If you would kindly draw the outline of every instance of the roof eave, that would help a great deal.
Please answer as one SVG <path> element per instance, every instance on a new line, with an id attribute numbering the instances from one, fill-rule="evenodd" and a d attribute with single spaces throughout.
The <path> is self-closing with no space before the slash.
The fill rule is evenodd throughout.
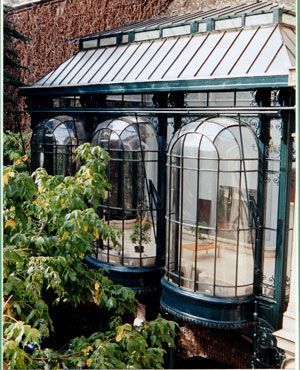
<path id="1" fill-rule="evenodd" d="M 99 84 L 79 86 L 57 86 L 49 87 L 33 86 L 20 88 L 21 94 L 25 96 L 36 95 L 64 95 L 69 94 L 73 95 L 94 94 L 112 94 L 147 93 L 151 93 L 167 91 L 186 91 L 221 90 L 242 90 L 262 88 L 273 88 L 288 87 L 288 75 L 273 75 L 271 76 L 237 77 L 225 78 L 204 79 L 190 80 L 183 80 L 156 82 L 125 83 L 107 84 Z"/>

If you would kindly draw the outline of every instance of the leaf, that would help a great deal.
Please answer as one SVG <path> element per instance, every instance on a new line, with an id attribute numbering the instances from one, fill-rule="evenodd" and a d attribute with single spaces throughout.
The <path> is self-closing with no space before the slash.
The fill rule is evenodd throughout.
<path id="1" fill-rule="evenodd" d="M 18 165 L 22 163 L 22 159 L 20 158 L 14 161 L 15 166 L 16 165 Z"/>
<path id="2" fill-rule="evenodd" d="M 11 227 L 13 229 L 17 228 L 16 227 L 16 222 L 12 219 L 8 220 L 7 220 L 4 225 L 4 228 Z"/>
<path id="3" fill-rule="evenodd" d="M 66 240 L 68 238 L 69 234 L 68 232 L 64 232 L 62 236 L 62 240 Z"/>
<path id="4" fill-rule="evenodd" d="M 93 361 L 92 359 L 88 359 L 86 362 L 86 364 L 89 368 L 90 367 Z"/>
<path id="5" fill-rule="evenodd" d="M 8 183 L 9 178 L 9 174 L 7 172 L 5 173 L 4 173 L 3 177 L 3 181 L 4 185 L 7 185 Z"/>
<path id="6" fill-rule="evenodd" d="M 93 233 L 93 235 L 97 240 L 99 237 L 99 230 L 97 229 L 95 229 Z"/>
<path id="7" fill-rule="evenodd" d="M 93 352 L 93 347 L 92 346 L 88 346 L 88 347 L 82 349 L 82 352 L 85 354 L 87 354 L 91 352 L 92 350 Z"/>

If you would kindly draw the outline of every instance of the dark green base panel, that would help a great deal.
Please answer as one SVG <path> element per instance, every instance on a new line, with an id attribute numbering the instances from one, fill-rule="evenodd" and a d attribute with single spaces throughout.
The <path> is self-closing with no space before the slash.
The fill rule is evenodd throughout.
<path id="1" fill-rule="evenodd" d="M 251 326 L 254 322 L 254 295 L 241 297 L 214 297 L 197 293 L 187 292 L 170 283 L 165 279 L 161 279 L 162 291 L 160 303 L 163 310 L 180 320 L 212 328 L 225 329 L 239 329 Z"/>
<path id="2" fill-rule="evenodd" d="M 108 277 L 116 284 L 120 284 L 126 287 L 135 291 L 137 299 L 141 301 L 142 299 L 146 304 L 147 298 L 153 301 L 156 296 L 159 301 L 160 287 L 160 281 L 163 275 L 162 269 L 156 266 L 146 267 L 130 267 L 124 266 L 105 263 L 100 261 L 93 257 L 89 256 L 85 258 L 84 262 L 90 267 L 98 269 L 102 269 L 106 272 Z"/>

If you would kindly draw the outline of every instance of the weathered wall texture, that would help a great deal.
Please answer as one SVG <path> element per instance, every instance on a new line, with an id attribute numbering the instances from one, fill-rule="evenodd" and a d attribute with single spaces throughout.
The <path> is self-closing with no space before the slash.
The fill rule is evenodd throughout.
<path id="1" fill-rule="evenodd" d="M 229 330 L 211 329 L 199 326 L 186 324 L 188 325 L 181 326 L 178 339 L 178 355 L 183 358 L 202 357 L 219 362 L 229 368 L 234 369 L 246 369 L 251 367 L 251 362 L 252 344 L 247 339 L 236 332 Z"/>

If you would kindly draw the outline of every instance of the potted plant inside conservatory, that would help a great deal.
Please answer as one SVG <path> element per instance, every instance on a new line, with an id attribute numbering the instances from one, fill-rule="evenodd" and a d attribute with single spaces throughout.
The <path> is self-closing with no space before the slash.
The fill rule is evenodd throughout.
<path id="1" fill-rule="evenodd" d="M 135 246 L 135 252 L 138 253 L 143 253 L 144 251 L 144 246 L 149 244 L 151 240 L 150 232 L 151 228 L 151 222 L 147 220 L 144 221 L 140 220 L 134 225 L 133 231 L 130 236 L 131 242 L 136 245 Z"/>
<path id="2" fill-rule="evenodd" d="M 195 226 L 191 227 L 191 229 L 190 229 L 192 233 L 196 237 L 201 241 L 203 241 L 207 239 L 208 231 L 209 230 L 203 229 L 203 227 L 207 227 L 207 223 L 204 221 L 197 221 Z"/>

